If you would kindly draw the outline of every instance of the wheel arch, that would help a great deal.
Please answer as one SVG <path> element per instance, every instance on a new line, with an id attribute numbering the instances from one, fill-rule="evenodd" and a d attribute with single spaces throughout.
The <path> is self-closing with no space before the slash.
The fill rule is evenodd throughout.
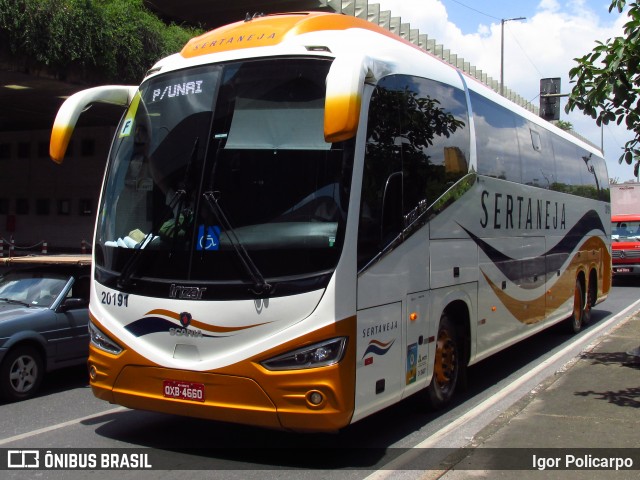
<path id="1" fill-rule="evenodd" d="M 6 349 L 4 356 L 5 358 L 13 349 L 21 347 L 32 347 L 40 354 L 43 365 L 45 371 L 48 371 L 50 363 L 48 359 L 46 344 L 47 343 L 43 336 L 35 332 L 30 332 L 21 332 L 9 338 L 3 347 Z"/>
<path id="2" fill-rule="evenodd" d="M 456 330 L 463 347 L 463 357 L 462 359 L 465 366 L 469 364 L 471 353 L 471 317 L 469 305 L 464 301 L 460 299 L 456 299 L 446 305 L 443 311 L 453 322 L 456 328 Z"/>
<path id="3" fill-rule="evenodd" d="M 465 365 L 472 364 L 476 355 L 476 344 L 477 326 L 475 320 L 477 317 L 477 304 L 478 284 L 474 282 L 467 283 L 433 290 L 431 294 L 432 301 L 430 309 L 430 316 L 431 320 L 430 335 L 436 335 L 440 320 L 443 314 L 447 314 L 454 322 L 461 335 L 464 342 L 464 355 Z"/>

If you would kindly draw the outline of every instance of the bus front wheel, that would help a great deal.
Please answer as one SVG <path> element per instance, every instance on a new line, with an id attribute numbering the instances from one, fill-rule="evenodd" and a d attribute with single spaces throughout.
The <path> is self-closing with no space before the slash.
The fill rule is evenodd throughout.
<path id="1" fill-rule="evenodd" d="M 445 313 L 441 316 L 436 342 L 436 346 L 434 368 L 431 382 L 426 390 L 427 399 L 430 405 L 434 409 L 440 409 L 447 405 L 453 396 L 458 381 L 461 376 L 462 360 L 462 347 L 456 327 L 451 321 Z"/>

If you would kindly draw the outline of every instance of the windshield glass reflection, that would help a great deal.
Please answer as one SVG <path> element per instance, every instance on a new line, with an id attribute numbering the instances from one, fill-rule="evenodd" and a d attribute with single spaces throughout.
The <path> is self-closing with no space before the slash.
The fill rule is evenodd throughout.
<path id="1" fill-rule="evenodd" d="M 255 61 L 200 67 L 153 78 L 142 86 L 118 129 L 106 182 L 97 234 L 96 265 L 120 276 L 120 287 L 136 278 L 182 279 L 267 285 L 263 279 L 325 274 L 335 268 L 341 249 L 352 174 L 352 142 L 326 143 L 323 135 L 325 80 L 330 64 L 329 60 L 287 59 L 276 61 Z"/>

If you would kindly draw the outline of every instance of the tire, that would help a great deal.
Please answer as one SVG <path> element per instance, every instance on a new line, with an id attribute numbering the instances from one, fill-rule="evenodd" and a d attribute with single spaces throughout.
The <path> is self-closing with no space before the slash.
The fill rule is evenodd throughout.
<path id="1" fill-rule="evenodd" d="M 436 342 L 436 349 L 433 375 L 430 383 L 426 389 L 426 395 L 428 403 L 432 409 L 440 409 L 446 406 L 451 400 L 458 384 L 459 379 L 463 377 L 463 368 L 462 354 L 463 350 L 457 330 L 446 314 L 443 314 L 440 321 Z"/>
<path id="2" fill-rule="evenodd" d="M 568 325 L 570 333 L 580 333 L 584 323 L 585 303 L 585 299 L 582 284 L 579 279 L 576 279 L 574 294 L 574 302 L 572 315 L 568 320 Z"/>
<path id="3" fill-rule="evenodd" d="M 592 308 L 595 303 L 596 298 L 597 294 L 596 289 L 596 282 L 593 278 L 589 283 L 589 284 L 585 306 L 583 312 L 583 325 L 589 325 L 591 321 Z"/>
<path id="4" fill-rule="evenodd" d="M 41 354 L 34 348 L 29 346 L 18 346 L 9 351 L 0 367 L 0 393 L 6 400 L 13 401 L 25 400 L 34 396 L 38 390 L 42 381 L 44 373 L 44 365 Z"/>

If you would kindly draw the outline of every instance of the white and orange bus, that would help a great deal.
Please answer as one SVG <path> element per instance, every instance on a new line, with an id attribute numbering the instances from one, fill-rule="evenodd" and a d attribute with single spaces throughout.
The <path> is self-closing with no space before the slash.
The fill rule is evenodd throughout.
<path id="1" fill-rule="evenodd" d="M 53 126 L 50 156 L 60 163 L 80 112 L 91 102 L 111 102 L 127 107 L 111 146 L 95 229 L 89 367 L 92 391 L 103 400 L 133 408 L 299 431 L 336 431 L 419 391 L 434 408 L 444 406 L 465 378 L 465 367 L 563 320 L 577 332 L 595 304 L 605 299 L 611 286 L 610 211 L 607 170 L 600 152 L 497 95 L 482 84 L 382 28 L 353 17 L 319 12 L 264 16 L 222 27 L 190 41 L 181 52 L 157 62 L 139 87 L 105 86 L 81 91 L 64 102 Z"/>

